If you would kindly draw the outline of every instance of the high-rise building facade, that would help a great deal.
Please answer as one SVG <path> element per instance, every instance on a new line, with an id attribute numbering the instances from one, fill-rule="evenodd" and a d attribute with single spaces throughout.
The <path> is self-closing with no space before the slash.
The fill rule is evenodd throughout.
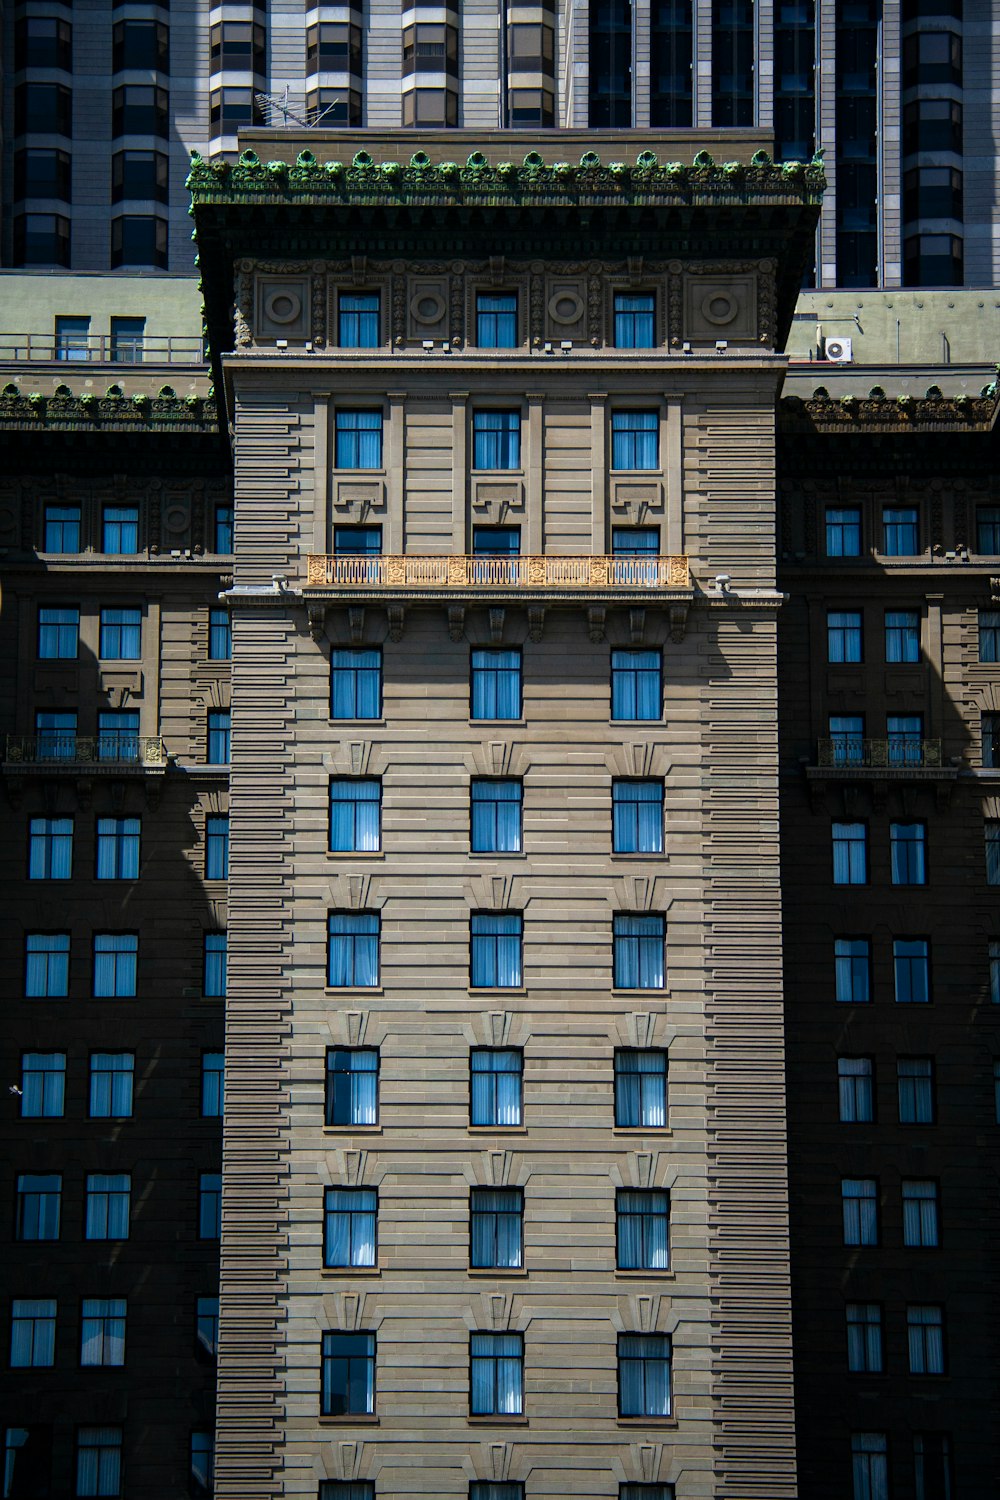
<path id="1" fill-rule="evenodd" d="M 379 0 L 351 7 L 301 6 L 284 0 L 210 8 L 185 0 L 141 10 L 97 0 L 82 14 L 55 0 L 23 0 L 6 8 L 2 43 L 11 82 L 4 101 L 4 263 L 90 270 L 146 267 L 188 273 L 192 264 L 184 182 L 188 150 L 235 152 L 238 132 L 257 125 L 389 128 L 763 130 L 774 137 L 777 160 L 806 159 L 823 148 L 829 185 L 807 277 L 819 286 L 989 286 L 1000 278 L 994 223 L 997 192 L 994 7 L 986 0 L 863 0 L 859 3 L 783 3 L 779 0 L 630 0 L 509 6 L 486 0 L 447 8 Z"/>

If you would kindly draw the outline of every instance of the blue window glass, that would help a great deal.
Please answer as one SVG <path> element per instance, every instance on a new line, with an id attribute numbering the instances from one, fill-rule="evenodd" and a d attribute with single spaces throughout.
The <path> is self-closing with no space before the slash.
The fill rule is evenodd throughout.
<path id="1" fill-rule="evenodd" d="M 377 913 L 361 912 L 337 912 L 329 914 L 328 939 L 328 983 L 330 987 L 341 988 L 351 987 L 366 988 L 377 986 L 380 981 L 380 919 Z"/>
<path id="2" fill-rule="evenodd" d="M 611 654 L 611 720 L 661 720 L 662 714 L 661 653 L 657 650 L 615 650 Z"/>
<path id="3" fill-rule="evenodd" d="M 12 1368 L 51 1367 L 55 1364 L 55 1342 L 57 1303 L 55 1299 L 13 1299 L 11 1307 L 11 1343 L 9 1364 Z M 18 1493 L 10 1483 L 5 1486 L 5 1495 L 14 1495 Z"/>
<path id="4" fill-rule="evenodd" d="M 628 989 L 663 989 L 665 982 L 665 919 L 660 915 L 639 915 L 617 912 L 613 919 L 613 951 L 614 987 Z"/>
<path id="5" fill-rule="evenodd" d="M 1000 821 L 989 819 L 984 821 L 987 884 L 994 886 L 1000 885 Z"/>
<path id="6" fill-rule="evenodd" d="M 375 778 L 356 779 L 344 778 L 330 778 L 330 797 L 329 847 L 332 852 L 373 852 L 381 849 L 381 782 Z"/>
<path id="7" fill-rule="evenodd" d="M 514 348 L 518 345 L 517 330 L 517 298 L 515 293 L 477 293 L 476 308 L 477 345 L 481 348 Z"/>
<path id="8" fill-rule="evenodd" d="M 671 1406 L 671 1341 L 667 1335 L 619 1334 L 618 1341 L 619 1414 L 623 1417 L 669 1417 Z"/>
<path id="9" fill-rule="evenodd" d="M 38 658 L 43 659 L 76 659 L 78 654 L 79 628 L 80 613 L 78 607 L 43 607 L 38 609 Z"/>
<path id="10" fill-rule="evenodd" d="M 372 1333 L 323 1333 L 322 1345 L 321 1413 L 332 1416 L 375 1414 L 375 1374 L 376 1340 Z"/>
<path id="11" fill-rule="evenodd" d="M 524 1406 L 523 1336 L 516 1333 L 473 1333 L 470 1337 L 470 1410 L 473 1415 L 508 1416 L 522 1414 Z"/>
<path id="12" fill-rule="evenodd" d="M 221 1235 L 221 1211 L 222 1179 L 219 1173 L 200 1173 L 199 1178 L 198 1237 L 205 1240 L 218 1240 Z"/>
<path id="13" fill-rule="evenodd" d="M 124 1366 L 127 1311 L 126 1299 L 121 1298 L 107 1299 L 83 1298 L 81 1312 L 81 1343 L 80 1366 Z"/>
<path id="14" fill-rule="evenodd" d="M 107 608 L 100 611 L 100 657 L 106 660 L 139 660 L 141 656 L 141 610 L 132 608 Z"/>
<path id="15" fill-rule="evenodd" d="M 335 648 L 331 651 L 331 719 L 379 719 L 382 709 L 382 655 L 379 649 L 358 650 Z"/>
<path id="16" fill-rule="evenodd" d="M 980 610 L 978 614 L 978 658 L 981 663 L 1000 663 L 1000 611 Z"/>
<path id="17" fill-rule="evenodd" d="M 612 552 L 614 557 L 655 557 L 659 556 L 660 538 L 659 527 L 624 527 L 614 526 L 612 530 Z"/>
<path id="18" fill-rule="evenodd" d="M 357 1049 L 331 1049 L 327 1051 L 325 1123 L 330 1126 L 373 1125 L 378 1124 L 378 1099 L 379 1053 L 377 1049 Z"/>
<path id="19" fill-rule="evenodd" d="M 350 410 L 341 408 L 336 411 L 335 430 L 335 464 L 337 468 L 372 470 L 382 468 L 383 416 L 382 411 Z"/>
<path id="20" fill-rule="evenodd" d="M 141 822 L 139 818 L 98 818 L 97 823 L 97 858 L 96 873 L 98 879 L 136 880 L 139 876 L 140 862 L 140 842 Z"/>
<path id="21" fill-rule="evenodd" d="M 59 1239 L 62 1176 L 58 1174 L 20 1174 L 17 1180 L 17 1193 L 15 1227 L 15 1238 L 22 1241 L 55 1240 Z"/>
<path id="22" fill-rule="evenodd" d="M 377 1192 L 371 1189 L 354 1189 L 330 1188 L 325 1191 L 324 1218 L 324 1265 L 328 1267 L 374 1267 L 376 1262 Z"/>
<path id="23" fill-rule="evenodd" d="M 524 1500 L 524 1484 L 517 1482 L 476 1481 L 469 1485 L 469 1500 Z M 655 1500 L 664 1500 L 659 1495 Z M 327 1497 L 321 1496 L 321 1500 L 327 1500 Z M 329 1499 L 336 1500 L 336 1496 Z"/>
<path id="24" fill-rule="evenodd" d="M 86 1179 L 85 1220 L 85 1238 L 89 1240 L 127 1239 L 129 1232 L 131 1180 L 129 1173 L 113 1174 L 89 1174 Z"/>
<path id="25" fill-rule="evenodd" d="M 920 660 L 920 617 L 918 611 L 885 611 L 885 660 L 890 663 L 914 663 Z"/>
<path id="26" fill-rule="evenodd" d="M 521 851 L 522 801 L 522 783 L 518 780 L 500 780 L 474 777 L 471 783 L 471 852 L 508 853 Z"/>
<path id="27" fill-rule="evenodd" d="M 102 551 L 107 554 L 122 555 L 131 555 L 138 552 L 138 530 L 139 512 L 137 507 L 125 506 L 105 506 L 102 519 Z"/>
<path id="28" fill-rule="evenodd" d="M 897 1003 L 930 1003 L 929 944 L 925 939 L 908 938 L 893 940 L 893 954 L 895 997 Z"/>
<path id="29" fill-rule="evenodd" d="M 826 509 L 826 553 L 828 557 L 855 557 L 861 555 L 861 511 L 859 507 L 840 507 Z"/>
<path id="30" fill-rule="evenodd" d="M 214 549 L 217 554 L 229 554 L 233 553 L 234 525 L 234 508 L 230 505 L 221 505 L 216 507 L 214 519 Z"/>
<path id="31" fill-rule="evenodd" d="M 218 1354 L 219 1332 L 219 1297 L 201 1296 L 196 1299 L 196 1342 L 198 1351 L 215 1360 Z"/>
<path id="32" fill-rule="evenodd" d="M 976 549 L 978 553 L 986 555 L 1000 555 L 1000 507 L 978 507 L 976 514 Z"/>
<path id="33" fill-rule="evenodd" d="M 473 913 L 470 920 L 471 958 L 470 973 L 472 987 L 499 988 L 516 988 L 522 985 L 522 953 L 523 919 L 522 914 L 508 913 Z"/>
<path id="34" fill-rule="evenodd" d="M 64 1113 L 66 1058 L 66 1053 L 29 1052 L 22 1055 L 21 1088 L 21 1118 L 62 1117 Z"/>
<path id="35" fill-rule="evenodd" d="M 54 504 L 45 506 L 44 537 L 44 551 L 49 552 L 78 553 L 81 549 L 81 511 L 79 506 Z"/>
<path id="36" fill-rule="evenodd" d="M 837 1001 L 845 1003 L 869 1003 L 871 998 L 871 965 L 870 942 L 865 938 L 836 938 L 835 943 L 835 992 Z"/>
<path id="37" fill-rule="evenodd" d="M 212 608 L 209 613 L 208 659 L 216 661 L 230 660 L 232 656 L 231 622 L 228 610 L 223 608 Z"/>
<path id="38" fill-rule="evenodd" d="M 883 528 L 883 554 L 887 556 L 913 556 L 919 552 L 918 529 L 918 513 L 916 507 L 885 507 L 882 514 Z"/>
<path id="39" fill-rule="evenodd" d="M 471 653 L 472 690 L 471 695 L 471 716 L 473 720 L 517 720 L 521 714 L 521 653 L 516 650 L 484 650 L 474 649 Z"/>
<path id="40" fill-rule="evenodd" d="M 73 818 L 31 818 L 29 826 L 29 845 L 28 878 L 34 880 L 71 878 L 74 825 Z"/>
<path id="41" fill-rule="evenodd" d="M 873 1246 L 879 1244 L 878 1197 L 878 1183 L 872 1179 L 841 1179 L 843 1243 L 848 1246 Z"/>
<path id="42" fill-rule="evenodd" d="M 39 760 L 75 760 L 77 751 L 77 715 L 75 711 L 61 712 L 39 711 L 35 714 L 36 753 Z"/>
<path id="43" fill-rule="evenodd" d="M 119 1426 L 79 1428 L 77 1436 L 77 1458 L 75 1495 L 79 1497 L 120 1496 L 121 1489 L 123 1432 Z"/>
<path id="44" fill-rule="evenodd" d="M 138 938 L 136 934 L 122 933 L 98 933 L 93 936 L 93 993 L 95 997 L 135 997 L 137 988 Z"/>
<path id="45" fill-rule="evenodd" d="M 662 1191 L 644 1191 L 618 1190 L 616 1194 L 616 1217 L 617 1265 L 619 1269 L 634 1270 L 665 1270 L 669 1268 L 669 1195 Z"/>
<path id="46" fill-rule="evenodd" d="M 650 293 L 628 294 L 620 293 L 614 295 L 614 312 L 615 346 L 619 348 L 640 348 L 645 349 L 654 347 L 654 295 Z"/>
<path id="47" fill-rule="evenodd" d="M 616 1049 L 614 1060 L 615 1125 L 620 1128 L 665 1129 L 667 1124 L 667 1053 L 657 1049 Z"/>
<path id="48" fill-rule="evenodd" d="M 377 556 L 381 554 L 382 546 L 382 528 L 378 525 L 371 526 L 337 525 L 334 529 L 334 551 L 337 556 Z"/>
<path id="49" fill-rule="evenodd" d="M 837 766 L 859 765 L 864 763 L 865 750 L 864 737 L 864 717 L 860 715 L 830 715 L 829 720 L 829 734 L 831 745 L 833 764 Z"/>
<path id="50" fill-rule="evenodd" d="M 203 992 L 206 997 L 222 997 L 226 996 L 227 974 L 227 932 L 216 932 L 204 933 L 203 958 Z"/>
<path id="51" fill-rule="evenodd" d="M 512 1127 L 522 1124 L 522 1093 L 523 1059 L 521 1052 L 515 1049 L 473 1048 L 470 1054 L 470 1123 L 475 1126 Z"/>
<path id="52" fill-rule="evenodd" d="M 854 885 L 867 883 L 867 826 L 860 822 L 847 823 L 833 822 L 832 826 L 833 882 L 839 885 Z"/>
<path id="53" fill-rule="evenodd" d="M 221 1117 L 223 1113 L 224 1099 L 224 1052 L 207 1052 L 202 1055 L 201 1085 L 201 1113 L 203 1117 L 210 1118 Z"/>
<path id="54" fill-rule="evenodd" d="M 227 880 L 229 873 L 229 816 L 209 816 L 206 820 L 206 852 L 205 871 L 206 879 L 217 880 Z"/>
<path id="55" fill-rule="evenodd" d="M 131 1118 L 133 1108 L 135 1058 L 133 1053 L 93 1053 L 90 1060 L 89 1114 L 91 1118 Z"/>
<path id="56" fill-rule="evenodd" d="M 899 885 L 925 885 L 927 877 L 926 850 L 926 826 L 923 822 L 900 823 L 892 822 L 890 826 L 891 872 L 892 883 Z"/>
<path id="57" fill-rule="evenodd" d="M 520 555 L 520 526 L 492 526 L 476 525 L 473 529 L 473 555 L 477 557 L 496 558 L 516 557 Z"/>
<path id="58" fill-rule="evenodd" d="M 230 759 L 231 713 L 227 710 L 209 711 L 208 718 L 208 733 L 207 756 L 208 764 L 228 764 Z"/>
<path id="59" fill-rule="evenodd" d="M 614 779 L 612 783 L 613 849 L 615 853 L 663 853 L 663 784 L 661 780 Z"/>
<path id="60" fill-rule="evenodd" d="M 827 617 L 828 662 L 833 663 L 857 663 L 862 661 L 862 616 L 860 611 L 829 611 Z"/>
<path id="61" fill-rule="evenodd" d="M 521 413 L 515 410 L 475 410 L 472 417 L 473 427 L 473 468 L 479 470 L 512 470 L 520 468 Z"/>
<path id="62" fill-rule="evenodd" d="M 137 762 L 139 757 L 139 711 L 105 711 L 98 714 L 98 758 L 102 761 L 112 761 Z"/>
<path id="63" fill-rule="evenodd" d="M 69 979 L 70 937 L 68 933 L 43 934 L 29 933 L 26 937 L 26 959 L 25 996 L 31 998 L 64 998 L 68 995 Z"/>
<path id="64" fill-rule="evenodd" d="M 921 715 L 887 715 L 888 760 L 890 765 L 904 765 L 919 766 L 923 764 L 923 719 Z"/>
<path id="65" fill-rule="evenodd" d="M 343 293 L 339 295 L 338 312 L 338 341 L 341 348 L 374 348 L 379 346 L 380 340 L 379 320 L 380 304 L 379 293 Z"/>
<path id="66" fill-rule="evenodd" d="M 611 468 L 615 470 L 655 470 L 659 467 L 658 448 L 659 415 L 654 411 L 619 411 L 612 412 L 611 422 L 612 450 Z"/>

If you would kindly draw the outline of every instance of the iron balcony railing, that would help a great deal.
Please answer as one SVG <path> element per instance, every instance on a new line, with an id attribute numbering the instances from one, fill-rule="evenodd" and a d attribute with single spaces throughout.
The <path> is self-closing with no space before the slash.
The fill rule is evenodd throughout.
<path id="1" fill-rule="evenodd" d="M 846 736 L 818 740 L 818 766 L 823 767 L 847 769 L 860 768 L 915 768 L 932 769 L 942 767 L 942 744 L 940 739 L 919 739 L 899 736 L 882 739 Z"/>
<path id="2" fill-rule="evenodd" d="M 205 363 L 204 341 L 196 335 L 144 335 L 140 338 L 113 334 L 59 338 L 50 333 L 0 333 L 0 363 L 41 362 L 57 363 L 201 365 Z"/>
<path id="3" fill-rule="evenodd" d="M 167 759 L 164 741 L 159 737 L 117 733 L 91 737 L 84 737 L 52 730 L 28 737 L 7 736 L 6 758 L 7 764 L 55 766 L 108 765 L 128 765 L 144 768 L 165 768 Z"/>
<path id="4" fill-rule="evenodd" d="M 483 557 L 464 555 L 309 555 L 306 586 L 318 588 L 415 588 L 584 589 L 588 588 L 677 589 L 690 587 L 689 564 L 686 556 L 659 556 L 625 557 L 601 555 L 581 556 L 527 555 L 508 557 Z"/>

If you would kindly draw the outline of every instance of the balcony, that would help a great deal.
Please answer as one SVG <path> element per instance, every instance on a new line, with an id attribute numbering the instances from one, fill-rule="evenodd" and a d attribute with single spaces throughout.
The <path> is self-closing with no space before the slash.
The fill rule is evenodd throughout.
<path id="1" fill-rule="evenodd" d="M 621 590 L 636 594 L 688 591 L 691 586 L 688 559 L 684 556 L 531 555 L 504 557 L 457 555 L 308 555 L 306 588 L 351 593 L 365 592 L 460 593 L 468 591 L 539 594 L 543 592 L 588 594 Z"/>
<path id="2" fill-rule="evenodd" d="M 866 769 L 908 770 L 915 769 L 937 770 L 942 768 L 942 744 L 940 739 L 869 739 L 857 737 L 834 739 L 819 739 L 818 744 L 818 767 L 851 771 Z"/>
<path id="3" fill-rule="evenodd" d="M 188 335 L 125 337 L 120 334 L 98 335 L 80 334 L 70 339 L 51 333 L 0 333 L 0 365 L 32 363 L 115 365 L 177 365 L 199 367 L 206 363 L 202 338 Z"/>
<path id="4" fill-rule="evenodd" d="M 88 774 L 163 773 L 167 766 L 167 754 L 163 740 L 157 736 L 118 734 L 90 737 L 52 732 L 29 737 L 7 736 L 4 772 L 75 773 L 85 769 Z"/>

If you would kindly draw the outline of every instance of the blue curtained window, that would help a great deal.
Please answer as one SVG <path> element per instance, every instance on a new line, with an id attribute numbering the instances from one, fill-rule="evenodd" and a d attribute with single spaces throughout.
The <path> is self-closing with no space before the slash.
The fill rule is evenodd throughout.
<path id="1" fill-rule="evenodd" d="M 139 818 L 98 818 L 97 823 L 97 855 L 96 874 L 98 879 L 121 879 L 134 880 L 139 877 L 140 863 L 140 834 L 141 824 Z"/>
<path id="2" fill-rule="evenodd" d="M 923 764 L 923 716 L 918 715 L 887 715 L 888 754 L 889 764 L 919 766 Z"/>
<path id="3" fill-rule="evenodd" d="M 523 1413 L 523 1337 L 519 1334 L 473 1333 L 470 1340 L 471 1377 L 470 1382 L 470 1410 L 473 1415 L 515 1415 Z"/>
<path id="4" fill-rule="evenodd" d="M 927 940 L 915 938 L 893 940 L 893 954 L 895 997 L 896 1003 L 930 1003 L 929 971 L 929 945 Z"/>
<path id="5" fill-rule="evenodd" d="M 139 760 L 139 711 L 109 711 L 98 713 L 98 758 L 102 761 L 121 761 L 133 763 Z"/>
<path id="6" fill-rule="evenodd" d="M 659 780 L 637 780 L 615 779 L 612 784 L 613 828 L 613 850 L 617 853 L 663 853 L 663 783 Z"/>
<path id="7" fill-rule="evenodd" d="M 522 783 L 517 780 L 497 780 L 485 778 L 473 778 L 471 785 L 471 852 L 519 852 L 521 848 L 522 804 Z"/>
<path id="8" fill-rule="evenodd" d="M 499 294 L 479 293 L 476 298 L 477 345 L 481 348 L 513 348 L 517 346 L 517 298 L 515 293 L 503 293 Z"/>
<path id="9" fill-rule="evenodd" d="M 21 1174 L 17 1180 L 17 1191 L 15 1233 L 16 1240 L 55 1240 L 59 1239 L 62 1177 L 58 1174 Z"/>
<path id="10" fill-rule="evenodd" d="M 878 1245 L 878 1189 L 874 1179 L 842 1179 L 841 1187 L 842 1199 L 843 1234 L 844 1244 L 848 1246 Z"/>
<path id="11" fill-rule="evenodd" d="M 885 658 L 888 663 L 914 663 L 920 660 L 920 617 L 918 611 L 885 611 Z"/>
<path id="12" fill-rule="evenodd" d="M 227 932 L 206 932 L 204 936 L 204 974 L 203 979 L 204 993 L 206 997 L 225 997 L 227 990 Z"/>
<path id="13" fill-rule="evenodd" d="M 233 553 L 234 507 L 226 505 L 216 506 L 214 521 L 214 549 L 217 554 L 229 554 Z"/>
<path id="14" fill-rule="evenodd" d="M 139 513 L 137 507 L 115 506 L 106 506 L 103 511 L 102 524 L 102 550 L 105 554 L 120 555 L 130 555 L 138 552 L 138 523 Z"/>
<path id="15" fill-rule="evenodd" d="M 322 1336 L 322 1376 L 321 1409 L 323 1415 L 373 1414 L 375 1410 L 375 1365 L 376 1343 L 374 1335 L 365 1333 L 328 1333 Z"/>
<path id="16" fill-rule="evenodd" d="M 221 1204 L 222 1182 L 221 1173 L 202 1173 L 199 1177 L 199 1239 L 219 1239 L 221 1234 Z"/>
<path id="17" fill-rule="evenodd" d="M 891 872 L 892 883 L 899 885 L 924 885 L 926 881 L 926 824 L 918 823 L 890 823 Z M 996 850 L 992 867 L 996 878 L 990 879 L 990 847 L 987 843 L 988 883 L 1000 885 L 1000 843 Z"/>
<path id="18" fill-rule="evenodd" d="M 205 873 L 206 879 L 219 880 L 229 879 L 229 819 L 227 815 L 206 818 L 206 852 Z"/>
<path id="19" fill-rule="evenodd" d="M 328 983 L 330 987 L 351 987 L 370 988 L 378 985 L 380 968 L 379 959 L 380 920 L 377 913 L 357 912 L 330 913 L 329 920 L 328 965 Z"/>
<path id="20" fill-rule="evenodd" d="M 11 1308 L 11 1343 L 9 1364 L 13 1368 L 36 1367 L 50 1367 L 54 1365 L 57 1304 L 55 1300 L 14 1299 Z M 6 1494 L 13 1495 L 18 1492 L 9 1486 Z"/>
<path id="21" fill-rule="evenodd" d="M 77 1443 L 76 1497 L 118 1497 L 121 1493 L 122 1448 L 123 1436 L 121 1427 L 92 1427 L 79 1429 Z"/>
<path id="22" fill-rule="evenodd" d="M 611 654 L 612 681 L 611 706 L 611 720 L 661 720 L 662 713 L 661 653 L 655 650 L 613 650 Z"/>
<path id="23" fill-rule="evenodd" d="M 476 1187 L 471 1193 L 470 1206 L 470 1263 L 473 1268 L 513 1268 L 522 1266 L 523 1195 L 520 1189 L 496 1190 Z"/>
<path id="24" fill-rule="evenodd" d="M 619 1128 L 639 1128 L 664 1129 L 667 1123 L 666 1099 L 667 1095 L 667 1053 L 661 1050 L 649 1049 L 616 1049 L 614 1061 L 615 1123 Z"/>
<path id="25" fill-rule="evenodd" d="M 338 310 L 338 341 L 341 348 L 377 348 L 380 342 L 379 318 L 380 304 L 379 293 L 348 293 L 342 292 L 339 297 Z"/>
<path id="26" fill-rule="evenodd" d="M 74 824 L 73 818 L 32 818 L 30 821 L 28 879 L 71 879 Z"/>
<path id="27" fill-rule="evenodd" d="M 86 1181 L 85 1220 L 85 1239 L 92 1240 L 127 1239 L 129 1232 L 131 1178 L 129 1174 L 89 1174 Z"/>
<path id="28" fill-rule="evenodd" d="M 141 656 L 141 610 L 131 608 L 107 608 L 100 611 L 100 630 L 99 653 L 103 660 L 139 660 Z"/>
<path id="29" fill-rule="evenodd" d="M 883 554 L 887 556 L 915 556 L 919 551 L 918 524 L 918 510 L 914 507 L 886 507 L 882 512 L 883 528 Z"/>
<path id="30" fill-rule="evenodd" d="M 376 1125 L 378 1118 L 378 1097 L 379 1053 L 377 1049 L 329 1049 L 327 1055 L 325 1120 L 327 1125 Z"/>
<path id="31" fill-rule="evenodd" d="M 842 823 L 832 823 L 833 883 L 840 885 L 867 884 L 867 826 L 863 823 Z"/>
<path id="32" fill-rule="evenodd" d="M 477 913 L 471 915 L 471 987 L 502 988 L 517 988 L 522 984 L 522 950 L 523 918 L 521 914 L 501 913 Z"/>
<path id="33" fill-rule="evenodd" d="M 122 1366 L 125 1362 L 126 1300 L 117 1298 L 111 1299 L 84 1298 L 81 1310 L 81 1366 Z"/>
<path id="34" fill-rule="evenodd" d="M 325 1191 L 324 1265 L 328 1267 L 373 1267 L 376 1263 L 376 1239 L 377 1193 L 372 1189 L 352 1189 L 332 1188 Z"/>
<path id="35" fill-rule="evenodd" d="M 867 938 L 836 938 L 835 943 L 835 975 L 836 1001 L 850 1003 L 868 1003 L 870 999 L 870 944 Z"/>
<path id="36" fill-rule="evenodd" d="M 75 711 L 60 712 L 38 711 L 35 716 L 36 754 L 40 760 L 74 760 L 76 756 L 77 724 L 77 715 Z"/>
<path id="37" fill-rule="evenodd" d="M 475 1126 L 519 1126 L 522 1121 L 522 1083 L 523 1061 L 521 1052 L 512 1049 L 474 1048 L 470 1055 L 471 1086 L 470 1123 Z"/>
<path id="38" fill-rule="evenodd" d="M 22 1055 L 21 1090 L 21 1118 L 62 1117 L 64 1113 L 66 1060 L 66 1053 L 53 1053 L 29 1052 Z"/>
<path id="39" fill-rule="evenodd" d="M 474 410 L 473 415 L 473 468 L 479 470 L 513 470 L 520 468 L 520 449 L 521 415 L 518 410 Z"/>
<path id="40" fill-rule="evenodd" d="M 671 1400 L 670 1383 L 671 1341 L 666 1335 L 619 1334 L 618 1341 L 619 1413 L 624 1417 L 669 1417 Z"/>
<path id="41" fill-rule="evenodd" d="M 137 973 L 138 936 L 131 933 L 97 933 L 93 940 L 93 993 L 95 997 L 132 997 L 136 995 Z"/>
<path id="42" fill-rule="evenodd" d="M 612 452 L 612 470 L 655 470 L 659 467 L 658 456 L 658 439 L 659 417 L 656 411 L 614 411 L 611 418 Z"/>
<path id="43" fill-rule="evenodd" d="M 26 939 L 26 962 L 25 995 L 31 997 L 65 998 L 68 994 L 70 939 L 69 934 L 27 934 Z"/>
<path id="44" fill-rule="evenodd" d="M 646 1192 L 619 1190 L 616 1195 L 617 1233 L 617 1265 L 619 1269 L 638 1270 L 666 1270 L 669 1266 L 669 1196 L 663 1191 Z"/>
<path id="45" fill-rule="evenodd" d="M 219 765 L 229 763 L 231 746 L 231 714 L 229 710 L 223 711 L 209 711 L 208 718 L 208 764 Z"/>
<path id="46" fill-rule="evenodd" d="M 332 852 L 372 852 L 381 849 L 381 781 L 375 778 L 362 779 L 330 778 L 330 814 L 329 847 Z"/>
<path id="47" fill-rule="evenodd" d="M 842 508 L 828 508 L 826 512 L 826 552 L 828 557 L 852 557 L 859 556 L 861 552 L 861 510 L 855 506 Z"/>
<path id="48" fill-rule="evenodd" d="M 108 1054 L 96 1053 L 91 1055 L 89 1111 L 91 1118 L 126 1118 L 132 1115 L 133 1108 L 134 1054 L 130 1053 Z"/>
<path id="49" fill-rule="evenodd" d="M 615 346 L 619 348 L 633 348 L 646 349 L 654 347 L 654 297 L 653 293 L 619 294 L 614 297 Z"/>
<path id="50" fill-rule="evenodd" d="M 834 764 L 838 766 L 859 765 L 864 761 L 864 717 L 860 715 L 830 715 L 828 722 Z"/>
<path id="51" fill-rule="evenodd" d="M 664 965 L 665 919 L 661 916 L 634 915 L 625 913 L 616 913 L 613 920 L 614 988 L 633 989 L 659 989 L 665 987 Z"/>
<path id="52" fill-rule="evenodd" d="M 377 719 L 381 716 L 382 678 L 382 655 L 379 649 L 360 650 L 334 649 L 331 653 L 331 718 L 336 719 Z"/>
<path id="53" fill-rule="evenodd" d="M 230 660 L 232 656 L 232 641 L 231 622 L 228 609 L 210 609 L 209 616 L 209 631 L 208 654 L 209 660 Z"/>
<path id="54" fill-rule="evenodd" d="M 39 658 L 44 660 L 59 659 L 77 659 L 78 649 L 80 611 L 75 607 L 43 607 L 38 609 L 38 632 L 37 653 Z"/>
<path id="55" fill-rule="evenodd" d="M 844 663 L 859 663 L 862 659 L 862 616 L 860 611 L 828 611 L 827 618 L 828 661 L 835 664 Z"/>
<path id="56" fill-rule="evenodd" d="M 76 553 L 80 552 L 81 514 L 80 506 L 69 505 L 50 505 L 45 507 L 45 536 L 44 551 L 49 552 Z"/>
<path id="57" fill-rule="evenodd" d="M 521 653 L 516 650 L 482 650 L 474 649 L 471 654 L 472 689 L 471 702 L 471 717 L 475 720 L 517 720 L 521 714 Z"/>
<path id="58" fill-rule="evenodd" d="M 382 468 L 383 415 L 381 411 L 366 411 L 338 409 L 336 413 L 335 442 L 335 466 L 340 469 L 374 470 Z"/>

